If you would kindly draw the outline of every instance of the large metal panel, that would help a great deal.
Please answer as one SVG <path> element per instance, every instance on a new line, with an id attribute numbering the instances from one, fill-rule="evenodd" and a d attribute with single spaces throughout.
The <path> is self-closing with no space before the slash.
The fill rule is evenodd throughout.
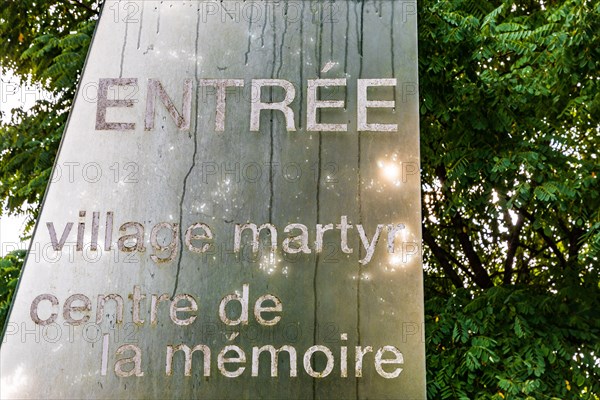
<path id="1" fill-rule="evenodd" d="M 416 2 L 396 1 L 107 1 L 101 16 L 38 225 L 1 348 L 1 398 L 358 398 L 425 399 L 417 76 Z M 254 242 L 252 228 L 261 229 Z"/>

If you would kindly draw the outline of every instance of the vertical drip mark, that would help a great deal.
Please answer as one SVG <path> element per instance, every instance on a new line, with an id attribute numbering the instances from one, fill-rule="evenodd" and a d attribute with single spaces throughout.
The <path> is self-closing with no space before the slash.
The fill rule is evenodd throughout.
<path id="1" fill-rule="evenodd" d="M 357 190 L 358 204 L 359 224 L 363 224 L 362 207 L 362 183 L 361 160 L 362 143 L 361 142 L 361 135 L 357 133 L 357 170 L 358 174 Z M 365 2 L 361 2 L 360 19 L 360 24 L 357 20 L 357 27 L 359 51 L 359 79 L 363 77 L 363 59 L 364 11 Z M 358 266 L 357 293 L 357 298 L 356 302 L 357 306 L 357 343 L 359 346 L 362 344 L 360 324 L 361 324 L 361 283 L 362 277 L 360 263 Z M 356 379 L 356 398 L 359 399 L 359 381 Z M 359 249 L 359 259 L 362 259 L 362 245 Z"/>
<path id="2" fill-rule="evenodd" d="M 270 139 L 269 162 L 269 223 L 273 223 L 273 199 L 274 195 L 273 168 L 274 146 L 274 112 L 271 110 L 270 125 Z M 272 27 L 273 35 L 272 42 L 273 40 L 273 58 L 271 72 L 271 77 L 273 77 L 275 73 L 275 67 L 277 55 L 277 36 L 276 17 L 276 13 L 272 12 L 273 23 Z M 270 102 L 273 103 L 273 86 L 270 89 Z M 269 6 L 265 5 L 265 10 L 267 10 Z M 265 27 L 267 23 L 265 19 Z M 282 54 L 280 54 L 280 58 L 282 58 Z"/>
<path id="3" fill-rule="evenodd" d="M 344 62 L 344 68 L 343 70 L 346 77 L 348 77 L 348 70 L 347 72 L 348 64 L 348 47 L 349 39 L 348 34 L 349 36 L 350 14 L 350 6 L 347 1 L 346 4 L 346 27 L 344 39 L 345 39 Z M 348 100 L 348 90 L 346 90 L 345 93 L 345 102 L 347 108 Z"/>
<path id="4" fill-rule="evenodd" d="M 314 322 L 313 331 L 313 345 L 317 344 L 318 298 L 317 277 L 318 277 L 320 258 L 320 253 L 317 253 L 315 259 L 315 269 L 313 279 L 313 293 L 314 301 L 313 318 Z M 316 223 L 318 224 L 320 220 L 320 194 L 321 180 L 322 158 L 322 133 L 320 130 L 318 133 L 317 177 L 316 198 Z M 320 76 L 319 74 L 322 62 L 322 42 L 323 20 L 323 7 L 321 3 L 320 8 L 319 25 L 317 25 L 318 33 L 317 51 L 315 59 L 317 67 L 317 75 Z M 316 387 L 317 382 L 315 378 L 312 378 L 313 400 L 317 398 Z M 321 111 L 319 108 L 317 111 L 318 120 L 321 121 Z"/>
<path id="5" fill-rule="evenodd" d="M 137 43 L 137 49 L 140 49 L 141 38 L 143 22 L 144 8 L 144 2 L 142 2 L 141 6 L 141 10 L 139 22 L 138 38 Z"/>
<path id="6" fill-rule="evenodd" d="M 265 16 L 264 23 L 262 28 L 261 37 L 261 47 L 264 47 L 265 41 L 264 43 L 264 39 L 268 18 L 268 4 L 265 4 Z"/>
<path id="7" fill-rule="evenodd" d="M 360 39 L 360 31 L 359 26 L 360 26 L 359 22 L 358 5 L 360 0 L 355 0 L 353 9 L 354 9 L 355 24 L 356 34 L 356 38 L 357 50 L 359 57 L 362 57 L 362 51 Z"/>
<path id="8" fill-rule="evenodd" d="M 160 14 L 161 6 L 162 2 L 157 5 L 158 14 L 157 23 L 156 33 L 159 34 L 160 30 L 160 20 L 161 12 Z"/>
<path id="9" fill-rule="evenodd" d="M 394 23 L 395 21 L 395 5 L 391 2 L 391 15 L 390 28 L 391 52 L 390 50 L 391 56 L 391 68 L 392 78 L 396 78 L 395 59 L 395 29 Z M 393 88 L 393 99 L 397 105 L 397 100 L 396 95 L 397 97 L 396 89 L 397 91 L 397 84 Z"/>
<path id="10" fill-rule="evenodd" d="M 315 50 L 315 60 L 317 61 L 315 66 L 316 68 L 316 75 L 320 77 L 320 71 L 322 67 L 321 65 L 322 38 L 323 30 L 323 4 L 319 3 L 318 5 L 319 9 L 319 15 L 318 19 L 319 23 L 317 25 L 317 36 Z"/>
<path id="11" fill-rule="evenodd" d="M 302 119 L 303 113 L 304 95 L 303 91 L 304 83 L 303 85 L 304 79 L 303 73 L 304 67 L 304 18 L 305 2 L 302 2 L 300 24 L 300 81 L 300 94 L 299 115 L 298 119 L 299 119 L 298 125 L 300 131 L 302 128 Z"/>
<path id="12" fill-rule="evenodd" d="M 129 23 L 125 22 L 125 31 L 124 36 L 122 49 L 121 53 L 120 66 L 119 78 L 122 78 L 123 74 L 123 67 L 124 63 L 125 51 L 127 43 L 128 31 Z"/>
<path id="13" fill-rule="evenodd" d="M 359 2 L 355 3 L 355 16 L 357 27 L 357 44 L 359 56 L 359 76 L 362 77 L 363 59 L 363 42 L 364 28 L 363 24 L 364 14 L 365 1 L 361 1 L 360 12 L 360 16 L 357 8 L 358 3 Z"/>
<path id="14" fill-rule="evenodd" d="M 317 286 L 318 268 L 320 261 L 320 253 L 316 253 L 315 260 L 315 270 L 313 278 L 313 289 L 314 303 L 313 318 L 314 322 L 313 333 L 313 344 L 317 345 L 317 324 L 318 316 L 317 312 L 318 304 L 318 291 Z M 321 132 L 317 132 L 319 136 L 318 147 L 317 173 L 316 180 L 317 184 L 316 193 L 316 202 L 317 206 L 316 211 L 316 220 L 318 224 L 320 220 L 320 196 L 321 174 L 322 161 L 321 157 L 322 147 L 322 137 Z M 316 379 L 313 378 L 313 399 L 317 399 L 316 392 Z M 321 114 L 321 110 L 316 110 L 320 121 Z"/>
<path id="15" fill-rule="evenodd" d="M 330 30 L 331 28 L 330 35 L 330 61 L 333 61 L 333 53 L 334 33 L 334 20 L 333 16 L 334 12 L 333 13 L 334 8 L 334 4 L 335 0 L 330 0 L 330 8 L 329 12 L 330 18 Z"/>
<path id="16" fill-rule="evenodd" d="M 283 49 L 285 41 L 285 37 L 287 32 L 288 26 L 288 22 L 287 18 L 288 12 L 288 1 L 286 0 L 284 4 L 284 26 L 282 34 L 281 39 L 279 50 L 279 64 L 276 76 L 278 78 L 280 77 L 280 73 L 282 69 L 283 65 Z M 274 17 L 274 24 L 275 22 L 275 13 L 273 13 Z"/>
<path id="17" fill-rule="evenodd" d="M 194 141 L 192 163 L 184 178 L 181 198 L 179 204 L 179 228 L 180 232 L 179 241 L 179 250 L 174 288 L 172 294 L 171 299 L 173 299 L 177 291 L 180 275 L 182 258 L 183 258 L 184 235 L 182 227 L 183 225 L 183 205 L 186 193 L 188 180 L 192 172 L 196 165 L 196 159 L 198 148 L 197 137 L 198 139 L 198 124 L 196 119 L 193 137 Z M 199 72 L 198 60 L 200 16 L 200 10 L 197 10 L 197 21 L 195 43 L 195 84 L 197 88 L 199 85 L 199 80 L 198 76 Z M 198 115 L 197 111 L 200 93 L 201 91 L 197 90 L 196 93 L 195 109 L 192 115 Z"/>
<path id="18" fill-rule="evenodd" d="M 247 50 L 245 54 L 245 65 L 248 65 L 249 53 L 250 55 L 251 49 L 252 29 L 253 17 L 253 13 L 254 7 L 252 6 L 249 8 L 251 9 L 249 21 L 248 33 Z"/>

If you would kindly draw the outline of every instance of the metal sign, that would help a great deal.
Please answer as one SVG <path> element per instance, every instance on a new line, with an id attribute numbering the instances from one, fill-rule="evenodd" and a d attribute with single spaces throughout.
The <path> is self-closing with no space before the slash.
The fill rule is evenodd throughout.
<path id="1" fill-rule="evenodd" d="M 107 1 L 98 25 L 3 340 L 1 351 L 1 398 L 360 398 L 425 399 L 417 74 L 416 2 L 396 1 Z"/>

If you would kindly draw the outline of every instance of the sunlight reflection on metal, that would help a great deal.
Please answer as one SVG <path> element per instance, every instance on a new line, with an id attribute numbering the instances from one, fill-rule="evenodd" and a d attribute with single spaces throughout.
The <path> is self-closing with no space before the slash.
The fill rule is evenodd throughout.
<path id="1" fill-rule="evenodd" d="M 391 254 L 389 258 L 389 265 L 393 268 L 387 269 L 392 271 L 394 270 L 398 267 L 402 266 L 402 257 L 398 254 Z"/>
<path id="2" fill-rule="evenodd" d="M 260 269 L 265 272 L 269 275 L 273 275 L 280 270 L 280 264 L 282 259 L 278 257 L 276 253 L 272 251 L 270 251 L 263 255 L 262 254 L 261 260 L 259 266 Z M 287 275 L 289 271 L 287 266 L 282 268 L 280 272 L 284 275 Z"/>
<path id="3" fill-rule="evenodd" d="M 379 167 L 381 175 L 385 181 L 389 182 L 393 185 L 397 187 L 401 186 L 402 180 L 402 162 L 399 162 L 397 154 L 394 153 L 390 158 L 386 154 L 386 158 L 382 159 L 377 162 L 377 166 Z"/>
<path id="4" fill-rule="evenodd" d="M 25 386 L 27 385 L 28 379 L 25 373 L 23 366 L 19 365 L 14 371 L 12 375 L 7 375 L 0 380 L 1 396 L 3 398 L 12 397 L 17 396 L 24 391 Z"/>

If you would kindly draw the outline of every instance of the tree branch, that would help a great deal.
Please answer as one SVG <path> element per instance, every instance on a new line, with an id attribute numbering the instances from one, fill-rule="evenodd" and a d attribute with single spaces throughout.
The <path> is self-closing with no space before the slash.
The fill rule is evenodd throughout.
<path id="1" fill-rule="evenodd" d="M 520 233 L 524 225 L 524 220 L 523 216 L 519 213 L 516 225 L 510 235 L 508 246 L 507 256 L 504 265 L 504 271 L 503 282 L 506 286 L 511 283 L 514 261 L 515 255 L 520 243 L 519 239 Z"/>
<path id="2" fill-rule="evenodd" d="M 461 245 L 469 262 L 469 266 L 474 274 L 473 279 L 478 286 L 485 289 L 494 286 L 488 273 L 485 269 L 471 242 L 470 238 L 466 232 L 466 226 L 457 210 L 455 214 L 451 219 Z M 435 169 L 436 174 L 442 185 L 442 191 L 448 190 L 446 187 L 447 173 L 444 165 L 440 164 Z M 449 199 L 450 195 L 445 197 Z"/>
<path id="3" fill-rule="evenodd" d="M 423 239 L 434 255 L 437 259 L 442 268 L 455 287 L 459 288 L 463 288 L 464 286 L 462 281 L 456 272 L 452 267 L 451 262 L 450 262 L 453 257 L 438 245 L 430 232 L 424 224 L 422 227 Z"/>
<path id="4" fill-rule="evenodd" d="M 535 229 L 535 230 L 544 240 L 552 250 L 557 257 L 562 268 L 566 268 L 567 264 L 566 260 L 564 256 L 559 249 L 555 241 L 544 233 L 543 228 L 539 228 Z M 520 214 L 526 217 L 532 224 L 535 220 L 532 214 L 525 210 L 518 207 Z"/>
<path id="5" fill-rule="evenodd" d="M 469 235 L 467 234 L 466 227 L 462 218 L 457 211 L 455 215 L 452 218 L 460 244 L 466 256 L 469 261 L 469 265 L 475 276 L 474 279 L 476 284 L 482 288 L 489 288 L 493 286 L 493 284 L 488 273 L 483 266 L 483 265 L 471 242 Z"/>
<path id="6" fill-rule="evenodd" d="M 582 229 L 575 227 L 570 231 L 568 236 L 569 240 L 568 262 L 571 266 L 574 261 L 575 262 L 581 247 L 581 238 L 585 231 Z"/>

